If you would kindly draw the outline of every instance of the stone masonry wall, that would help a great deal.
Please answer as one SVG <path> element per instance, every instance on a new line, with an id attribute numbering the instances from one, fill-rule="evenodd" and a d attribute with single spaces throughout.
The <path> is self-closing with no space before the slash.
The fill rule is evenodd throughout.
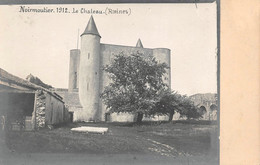
<path id="1" fill-rule="evenodd" d="M 45 118 L 46 102 L 46 98 L 45 94 L 42 90 L 38 90 L 36 93 L 36 113 L 35 111 L 36 117 L 36 129 L 44 128 L 45 126 Z"/>

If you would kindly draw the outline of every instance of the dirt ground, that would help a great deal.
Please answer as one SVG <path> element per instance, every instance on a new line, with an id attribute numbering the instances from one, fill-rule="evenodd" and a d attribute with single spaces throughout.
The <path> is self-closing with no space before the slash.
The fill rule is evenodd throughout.
<path id="1" fill-rule="evenodd" d="M 141 125 L 136 125 L 132 123 L 75 123 L 60 127 L 50 130 L 46 129 L 34 132 L 10 132 L 5 134 L 1 133 L 1 155 L 0 164 L 17 163 L 21 163 L 30 164 L 30 160 L 34 160 L 39 164 L 37 157 L 42 159 L 42 164 L 48 164 L 48 160 L 52 164 L 51 160 L 59 162 L 61 157 L 64 165 L 70 162 L 65 159 L 74 160 L 79 164 L 88 162 L 93 165 L 97 162 L 102 162 L 96 164 L 147 164 L 156 164 L 164 162 L 164 164 L 176 162 L 174 164 L 213 164 L 218 164 L 218 158 L 217 125 L 200 122 L 174 122 L 166 123 L 148 122 Z M 108 127 L 108 133 L 104 134 L 83 133 L 73 132 L 69 129 L 80 126 Z M 20 157 L 23 161 L 19 161 Z M 18 162 L 11 162 L 16 160 Z"/>

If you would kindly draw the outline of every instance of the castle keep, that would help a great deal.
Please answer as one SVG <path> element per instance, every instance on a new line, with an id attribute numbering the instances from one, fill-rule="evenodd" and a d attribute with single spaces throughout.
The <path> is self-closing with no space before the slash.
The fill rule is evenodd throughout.
<path id="1" fill-rule="evenodd" d="M 145 56 L 153 55 L 159 62 L 165 62 L 170 68 L 170 56 L 171 54 L 170 49 L 164 48 L 144 48 L 140 38 L 135 47 L 131 46 L 126 46 L 106 44 L 100 42 L 101 36 L 98 31 L 96 25 L 92 16 L 91 16 L 89 21 L 85 30 L 81 35 L 81 45 L 80 49 L 74 49 L 70 51 L 69 83 L 68 91 L 72 93 L 78 93 L 80 102 L 82 107 L 82 110 L 73 113 L 78 116 L 78 120 L 87 121 L 104 121 L 107 110 L 105 106 L 100 98 L 100 95 L 104 89 L 110 82 L 107 74 L 102 70 L 102 66 L 110 64 L 115 56 L 122 52 L 126 55 L 134 54 L 138 52 L 143 54 Z M 170 69 L 168 69 L 166 74 L 163 78 L 166 84 L 170 86 L 171 82 L 171 76 Z M 122 117 L 126 120 L 126 116 Z"/>

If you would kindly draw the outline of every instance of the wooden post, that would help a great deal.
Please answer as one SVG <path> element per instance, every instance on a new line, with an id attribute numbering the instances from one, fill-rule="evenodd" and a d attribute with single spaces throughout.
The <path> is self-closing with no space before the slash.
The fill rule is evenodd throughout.
<path id="1" fill-rule="evenodd" d="M 35 92 L 34 103 L 34 108 L 33 112 L 34 120 L 33 118 L 31 119 L 35 122 L 32 123 L 33 127 L 33 130 L 36 130 L 37 125 L 35 124 L 37 124 L 36 120 L 36 116 L 37 102 L 37 91 Z"/>

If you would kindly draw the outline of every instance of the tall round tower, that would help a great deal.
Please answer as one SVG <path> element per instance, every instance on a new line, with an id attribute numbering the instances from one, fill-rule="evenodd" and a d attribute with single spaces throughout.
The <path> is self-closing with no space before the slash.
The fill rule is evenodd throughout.
<path id="1" fill-rule="evenodd" d="M 82 107 L 83 105 L 84 116 L 85 117 L 83 117 L 85 121 L 95 121 L 100 120 L 99 111 L 99 102 L 100 96 L 99 98 L 100 92 L 99 86 L 100 64 L 100 40 L 101 36 L 99 34 L 94 21 L 93 17 L 91 16 L 87 26 L 85 30 L 81 36 L 80 65 L 79 68 L 79 96 Z"/>

